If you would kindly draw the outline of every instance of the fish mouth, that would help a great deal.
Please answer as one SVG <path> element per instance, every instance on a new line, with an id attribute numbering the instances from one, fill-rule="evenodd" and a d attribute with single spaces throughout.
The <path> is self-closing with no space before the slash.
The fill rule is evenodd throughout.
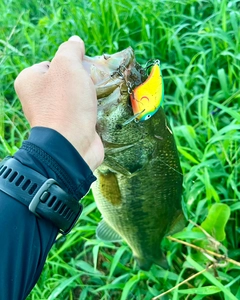
<path id="1" fill-rule="evenodd" d="M 93 57 L 85 56 L 83 62 L 83 66 L 91 78 L 95 87 L 98 102 L 97 105 L 97 119 L 96 130 L 103 142 L 105 148 L 110 148 L 106 145 L 114 145 L 114 147 L 110 147 L 112 152 L 113 148 L 118 148 L 122 149 L 123 145 L 128 147 L 141 139 L 143 134 L 140 129 L 142 127 L 135 122 L 128 123 L 127 121 L 134 115 L 130 101 L 130 96 L 132 89 L 144 82 L 146 78 L 146 70 L 144 69 L 136 62 L 133 48 L 129 47 L 124 50 L 111 55 L 107 54 L 100 56 Z M 135 134 L 132 134 L 128 131 L 135 132 Z"/>
<path id="2" fill-rule="evenodd" d="M 90 57 L 84 55 L 83 66 L 91 78 L 94 84 L 96 91 L 97 99 L 100 99 L 109 96 L 115 89 L 124 87 L 125 85 L 129 95 L 134 87 L 139 85 L 145 80 L 146 76 L 145 71 L 135 60 L 134 52 L 132 48 L 128 47 L 127 49 L 121 51 L 114 54 L 104 54 L 101 56 Z"/>

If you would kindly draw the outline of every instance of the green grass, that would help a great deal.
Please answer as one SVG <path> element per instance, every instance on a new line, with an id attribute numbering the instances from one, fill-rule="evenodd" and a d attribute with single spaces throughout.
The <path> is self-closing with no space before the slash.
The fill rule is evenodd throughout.
<path id="1" fill-rule="evenodd" d="M 39 1 L 1 0 L 0 7 L 0 157 L 14 153 L 28 135 L 29 130 L 13 88 L 14 79 L 22 69 L 34 63 L 51 59 L 60 44 L 74 34 L 80 35 L 85 40 L 87 55 L 94 55 L 116 52 L 129 46 L 133 47 L 138 61 L 143 64 L 152 57 L 161 59 L 165 86 L 165 99 L 164 108 L 172 125 L 179 152 L 184 175 L 184 185 L 183 206 L 186 217 L 198 224 L 202 223 L 214 203 L 226 203 L 230 209 L 231 214 L 226 226 L 226 237 L 222 242 L 220 253 L 226 248 L 229 257 L 240 262 L 240 116 L 239 111 L 240 91 L 240 5 L 239 1 L 215 0 L 181 0 L 177 1 L 137 0 L 108 1 L 101 0 L 79 1 L 73 0 Z M 167 272 L 156 265 L 148 272 L 140 271 L 133 260 L 130 249 L 124 244 L 105 244 L 95 239 L 95 229 L 100 219 L 100 215 L 90 193 L 83 201 L 85 209 L 82 217 L 78 224 L 68 236 L 59 238 L 50 253 L 40 279 L 28 299 L 91 299 L 148 300 L 171 288 L 206 267 L 210 261 L 191 248 L 165 239 L 162 244 L 171 268 Z M 216 270 L 210 270 L 196 277 L 184 285 L 177 288 L 160 299 L 194 299 L 240 299 L 240 267 L 233 264 L 225 264 L 217 261 Z M 204 240 L 210 248 L 217 252 L 212 242 L 201 233 L 193 230 L 193 225 L 189 223 L 184 232 L 178 235 L 180 239 L 198 245 Z"/>

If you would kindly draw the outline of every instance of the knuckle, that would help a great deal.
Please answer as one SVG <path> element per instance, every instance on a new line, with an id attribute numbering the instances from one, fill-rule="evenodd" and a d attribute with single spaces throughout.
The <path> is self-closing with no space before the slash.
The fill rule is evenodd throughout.
<path id="1" fill-rule="evenodd" d="M 36 75 L 34 71 L 34 66 L 31 66 L 21 71 L 16 78 L 14 82 L 14 87 L 17 93 L 20 90 L 24 89 L 22 88 L 30 84 L 34 79 Z"/>
<path id="2" fill-rule="evenodd" d="M 16 78 L 14 82 L 14 87 L 17 92 L 20 88 L 22 84 L 23 79 L 25 72 L 25 70 L 24 70 L 20 72 Z"/>
<path id="3" fill-rule="evenodd" d="M 30 68 L 30 67 L 23 69 L 18 75 L 16 79 L 16 81 L 20 81 L 21 79 L 22 78 L 26 76 L 26 73 L 28 73 Z"/>

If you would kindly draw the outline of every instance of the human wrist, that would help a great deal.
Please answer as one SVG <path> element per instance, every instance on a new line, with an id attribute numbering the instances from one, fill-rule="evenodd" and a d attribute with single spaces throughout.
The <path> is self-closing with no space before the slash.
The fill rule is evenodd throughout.
<path id="1" fill-rule="evenodd" d="M 101 163 L 103 159 L 103 148 L 102 143 L 94 127 L 90 128 L 89 124 L 93 124 L 87 122 L 79 128 L 79 124 L 74 124 L 74 121 L 70 122 L 64 122 L 64 123 L 59 120 L 54 121 L 54 119 L 47 121 L 43 119 L 30 123 L 32 128 L 40 127 L 47 128 L 54 130 L 63 136 L 76 150 L 92 171 L 94 171 Z M 77 127 L 80 130 L 76 130 Z"/>
<path id="2" fill-rule="evenodd" d="M 63 127 L 56 126 L 56 127 L 51 128 L 55 130 L 65 138 L 76 150 L 92 171 L 96 171 L 94 170 L 102 163 L 103 159 L 103 154 L 104 152 L 102 142 L 95 129 L 91 130 L 87 129 L 81 128 L 79 134 L 80 135 L 76 134 L 76 130 L 74 131 L 70 130 L 66 130 L 66 128 L 61 128 Z"/>
<path id="3" fill-rule="evenodd" d="M 69 141 L 55 130 L 44 127 L 35 127 L 31 129 L 30 135 L 27 141 L 24 141 L 22 147 L 16 152 L 14 156 L 26 165 L 43 174 L 44 176 L 55 179 L 60 185 L 63 188 L 77 199 L 79 199 L 88 192 L 91 184 L 95 179 L 90 168 Z"/>

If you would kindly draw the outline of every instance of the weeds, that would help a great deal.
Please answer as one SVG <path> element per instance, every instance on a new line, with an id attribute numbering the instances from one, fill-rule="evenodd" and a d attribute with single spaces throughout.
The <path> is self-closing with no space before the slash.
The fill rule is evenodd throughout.
<path id="1" fill-rule="evenodd" d="M 161 60 L 165 85 L 165 99 L 164 108 L 172 125 L 180 156 L 184 175 L 184 189 L 183 206 L 186 217 L 199 225 L 204 221 L 214 203 L 225 203 L 230 209 L 231 214 L 225 229 L 226 237 L 222 242 L 229 258 L 236 261 L 240 260 L 240 182 L 239 178 L 240 166 L 240 119 L 239 115 L 240 93 L 240 61 L 239 1 L 197 0 L 162 1 L 152 0 L 92 1 L 60 0 L 55 1 L 39 0 L 29 1 L 3 0 L 0 4 L 0 65 L 1 69 L 0 108 L 0 157 L 14 153 L 28 135 L 29 130 L 13 88 L 14 79 L 22 69 L 36 62 L 51 59 L 60 44 L 74 34 L 80 35 L 86 43 L 86 51 L 88 55 L 98 55 L 104 52 L 112 53 L 130 46 L 135 50 L 137 60 L 144 65 L 148 59 L 157 58 Z M 148 273 L 138 269 L 127 246 L 123 244 L 106 244 L 95 239 L 95 229 L 101 217 L 90 193 L 83 201 L 85 209 L 82 217 L 78 224 L 68 236 L 59 238 L 50 253 L 41 277 L 28 299 L 93 299 L 146 300 L 154 298 L 199 272 L 196 277 L 161 298 L 174 300 L 183 299 L 240 299 L 240 267 L 234 264 L 218 265 L 217 272 L 209 259 L 203 262 L 197 252 L 189 247 L 165 239 L 162 245 L 171 268 L 166 271 L 155 265 Z M 192 231 L 193 225 L 189 223 L 182 235 L 185 242 L 197 245 L 203 238 L 203 233 Z"/>

